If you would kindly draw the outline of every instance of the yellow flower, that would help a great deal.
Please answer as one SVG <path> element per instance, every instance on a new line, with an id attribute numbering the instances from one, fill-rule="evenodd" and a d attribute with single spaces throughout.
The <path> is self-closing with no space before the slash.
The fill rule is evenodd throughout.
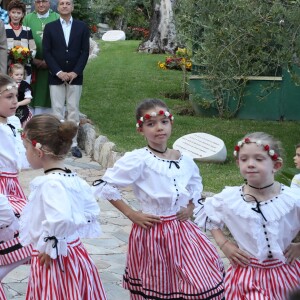
<path id="1" fill-rule="evenodd" d="M 165 63 L 160 63 L 159 66 L 161 69 L 166 69 L 166 67 Z"/>

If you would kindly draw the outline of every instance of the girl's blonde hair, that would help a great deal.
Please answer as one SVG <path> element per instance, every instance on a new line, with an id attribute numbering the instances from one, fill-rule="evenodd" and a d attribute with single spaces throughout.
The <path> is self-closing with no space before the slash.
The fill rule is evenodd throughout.
<path id="1" fill-rule="evenodd" d="M 249 133 L 244 136 L 242 140 L 244 140 L 248 138 L 252 141 L 261 141 L 262 144 L 267 145 L 268 145 L 270 149 L 274 150 L 274 151 L 280 159 L 283 162 L 284 152 L 281 142 L 275 138 L 271 135 L 267 133 L 263 132 L 252 132 L 254 133 Z"/>
<path id="2" fill-rule="evenodd" d="M 42 114 L 32 117 L 27 123 L 24 129 L 23 137 L 30 141 L 33 145 L 38 143 L 41 145 L 40 147 L 46 154 L 51 155 L 59 159 L 63 159 L 69 151 L 72 144 L 72 140 L 75 136 L 77 132 L 78 128 L 76 124 L 71 121 L 67 121 L 61 122 L 56 116 L 48 114 Z"/>
<path id="3" fill-rule="evenodd" d="M 9 65 L 8 72 L 9 76 L 12 76 L 15 71 L 18 70 L 23 70 L 23 80 L 25 77 L 25 69 L 23 65 L 19 63 L 17 63 Z"/>

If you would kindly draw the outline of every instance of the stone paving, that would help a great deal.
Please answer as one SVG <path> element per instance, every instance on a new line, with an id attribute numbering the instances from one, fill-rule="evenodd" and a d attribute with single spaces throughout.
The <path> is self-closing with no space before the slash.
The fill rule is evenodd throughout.
<path id="1" fill-rule="evenodd" d="M 83 242 L 98 268 L 104 287 L 106 291 L 108 300 L 129 300 L 129 293 L 122 288 L 122 277 L 126 259 L 127 243 L 131 226 L 131 222 L 108 202 L 103 201 L 99 201 L 101 211 L 100 218 L 103 234 L 97 239 L 85 239 Z M 17 268 L 8 274 L 3 280 L 4 288 L 8 299 L 21 300 L 25 299 L 26 290 L 29 272 L 29 266 L 24 265 Z M 84 155 L 81 159 L 75 159 L 69 156 L 66 160 L 66 166 L 90 183 L 99 178 L 106 171 L 101 168 L 98 163 L 91 161 L 91 158 Z M 20 182 L 26 194 L 29 192 L 29 182 L 37 176 L 43 174 L 41 170 L 28 170 L 22 172 L 20 176 Z M 138 207 L 136 199 L 130 189 L 123 190 L 123 197 L 134 207 Z M 226 267 L 229 263 L 220 252 Z"/>

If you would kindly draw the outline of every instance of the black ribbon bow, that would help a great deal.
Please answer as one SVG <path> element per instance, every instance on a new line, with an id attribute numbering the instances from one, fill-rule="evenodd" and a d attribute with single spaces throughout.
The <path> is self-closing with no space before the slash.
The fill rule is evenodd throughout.
<path id="1" fill-rule="evenodd" d="M 49 240 L 53 240 L 54 242 L 53 241 L 52 247 L 56 249 L 56 253 L 58 261 L 59 267 L 62 272 L 64 272 L 64 271 L 61 265 L 60 258 L 58 254 L 58 246 L 57 246 L 59 241 L 58 240 L 55 236 L 48 236 L 44 238 L 44 242 L 48 242 Z"/>

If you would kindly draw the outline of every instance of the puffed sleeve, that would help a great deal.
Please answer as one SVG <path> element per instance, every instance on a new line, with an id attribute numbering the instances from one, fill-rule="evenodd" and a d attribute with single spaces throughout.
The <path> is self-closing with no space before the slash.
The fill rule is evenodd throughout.
<path id="1" fill-rule="evenodd" d="M 83 238 L 96 238 L 100 236 L 101 234 L 101 229 L 98 220 L 100 212 L 100 208 L 93 194 L 90 186 L 85 182 L 83 182 L 82 197 L 83 195 L 84 203 L 83 201 L 84 206 L 83 211 L 84 209 L 84 214 L 85 222 L 79 226 L 78 231 L 80 237 Z"/>
<path id="2" fill-rule="evenodd" d="M 213 229 L 222 229 L 224 226 L 223 218 L 224 216 L 224 199 L 229 191 L 225 188 L 222 192 L 211 197 L 206 198 L 204 201 L 200 201 L 200 206 L 196 207 L 194 211 L 195 223 L 201 228 L 210 230 Z"/>
<path id="3" fill-rule="evenodd" d="M 48 254 L 53 260 L 59 255 L 67 256 L 67 237 L 71 235 L 76 231 L 76 227 L 72 219 L 72 214 L 71 201 L 70 197 L 60 182 L 53 180 L 49 180 L 43 184 L 41 199 L 43 203 L 43 211 L 45 218 L 42 222 L 42 233 L 37 243 L 37 249 L 39 252 Z"/>
<path id="4" fill-rule="evenodd" d="M 19 118 L 15 116 L 12 116 L 8 118 L 8 122 L 12 125 L 14 126 L 16 134 L 15 139 L 16 145 L 19 155 L 20 162 L 19 163 L 19 168 L 22 169 L 29 169 L 31 168 L 26 156 L 26 152 L 21 136 L 22 129 L 21 125 L 20 120 Z"/>
<path id="5" fill-rule="evenodd" d="M 14 233 L 19 230 L 19 226 L 18 219 L 16 218 L 12 208 L 10 204 L 9 203 L 8 198 L 1 194 L 0 195 L 0 241 L 4 242 L 9 240 L 13 238 L 14 237 Z"/>
<path id="6" fill-rule="evenodd" d="M 121 200 L 121 194 L 119 188 L 123 188 L 128 186 L 134 182 L 140 176 L 143 165 L 141 158 L 138 154 L 138 150 L 126 153 L 123 157 L 116 161 L 113 167 L 108 169 L 100 180 L 96 180 L 93 184 L 93 192 L 95 196 L 105 200 Z"/>
<path id="7" fill-rule="evenodd" d="M 190 160 L 190 166 L 188 169 L 189 174 L 191 174 L 191 177 L 188 183 L 186 189 L 190 192 L 191 196 L 191 198 L 196 208 L 197 207 L 199 206 L 199 200 L 201 199 L 201 195 L 203 190 L 202 178 L 200 174 L 199 169 L 195 162 L 191 159 Z"/>

